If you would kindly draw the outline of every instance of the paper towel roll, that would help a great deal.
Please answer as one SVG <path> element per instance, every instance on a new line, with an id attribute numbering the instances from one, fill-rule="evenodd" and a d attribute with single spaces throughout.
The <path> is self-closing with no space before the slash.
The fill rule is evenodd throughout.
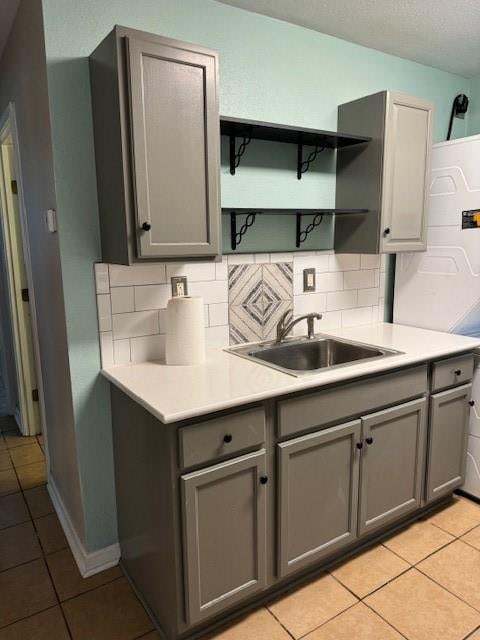
<path id="1" fill-rule="evenodd" d="M 205 359 L 205 338 L 203 297 L 175 297 L 168 301 L 167 308 L 166 365 L 190 365 L 203 363 Z"/>

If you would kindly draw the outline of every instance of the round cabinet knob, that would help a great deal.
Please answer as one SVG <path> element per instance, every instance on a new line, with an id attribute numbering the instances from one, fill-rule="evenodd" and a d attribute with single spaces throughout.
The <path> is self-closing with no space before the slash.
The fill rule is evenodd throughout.
<path id="1" fill-rule="evenodd" d="M 369 446 L 370 445 L 372 444 L 374 440 L 373 441 L 373 437 L 368 437 L 366 438 L 366 442 Z"/>
<path id="2" fill-rule="evenodd" d="M 263 485 L 267 484 L 268 480 L 268 477 L 266 476 L 261 476 L 260 479 L 260 483 Z"/>
<path id="3" fill-rule="evenodd" d="M 469 404 L 472 408 L 475 404 L 475 401 L 474 400 L 470 400 L 469 403 Z"/>
<path id="4" fill-rule="evenodd" d="M 463 372 L 459 369 L 458 369 L 454 371 L 454 373 L 456 376 L 460 376 L 462 373 Z"/>
<path id="5" fill-rule="evenodd" d="M 234 437 L 230 434 L 226 434 L 224 437 L 224 442 L 227 443 L 231 443 L 233 438 Z"/>
<path id="6" fill-rule="evenodd" d="M 385 228 L 384 230 L 384 234 L 385 236 L 389 235 L 391 231 L 390 228 Z"/>
<path id="7" fill-rule="evenodd" d="M 151 224 L 147 222 L 144 222 L 142 225 L 142 229 L 145 231 L 149 231 L 151 228 Z"/>
<path id="8" fill-rule="evenodd" d="M 363 442 L 360 442 L 356 443 L 356 445 L 357 449 L 361 450 L 363 447 Z"/>

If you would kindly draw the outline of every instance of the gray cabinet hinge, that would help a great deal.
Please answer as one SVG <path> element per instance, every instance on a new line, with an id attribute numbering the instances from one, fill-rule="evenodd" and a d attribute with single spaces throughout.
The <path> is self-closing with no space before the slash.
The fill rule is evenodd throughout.
<path id="1" fill-rule="evenodd" d="M 29 302 L 29 292 L 28 288 L 24 288 L 21 292 L 22 301 L 27 302 Z"/>
<path id="2" fill-rule="evenodd" d="M 11 183 L 11 190 L 13 194 L 18 194 L 18 189 L 17 182 L 16 180 L 12 180 Z"/>
<path id="3" fill-rule="evenodd" d="M 32 390 L 32 399 L 34 402 L 38 402 L 39 400 L 39 393 L 37 388 L 36 388 Z"/>

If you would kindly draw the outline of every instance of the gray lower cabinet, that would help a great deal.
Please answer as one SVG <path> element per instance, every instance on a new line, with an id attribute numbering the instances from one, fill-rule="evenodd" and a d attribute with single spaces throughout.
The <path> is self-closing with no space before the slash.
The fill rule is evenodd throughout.
<path id="1" fill-rule="evenodd" d="M 333 552 L 354 541 L 357 535 L 357 509 L 359 458 L 360 451 L 356 446 L 360 441 L 361 423 L 359 419 L 283 443 L 278 445 L 278 457 L 279 479 L 277 486 L 279 511 L 279 575 L 284 576 Z"/>
<path id="2" fill-rule="evenodd" d="M 362 535 L 381 527 L 420 507 L 424 469 L 424 450 L 426 422 L 426 399 L 422 398 L 417 400 L 377 412 L 362 418 L 363 444 L 360 466 L 359 534 Z"/>
<path id="3" fill-rule="evenodd" d="M 468 431 L 469 405 L 472 384 L 468 384 L 438 393 L 432 395 L 430 401 L 430 420 L 427 468 L 426 501 L 432 501 L 450 493 L 464 483 Z"/>
<path id="4" fill-rule="evenodd" d="M 184 573 L 187 621 L 189 625 L 196 623 L 221 611 L 266 587 L 266 494 L 268 486 L 266 482 L 266 454 L 263 450 L 181 476 L 184 549 Z"/>
<path id="5" fill-rule="evenodd" d="M 217 255 L 220 251 L 219 146 L 218 75 L 218 54 L 210 49 L 122 27 L 116 27 L 90 56 L 90 66 L 99 206 L 103 261 L 129 264 L 137 260 L 183 257 L 204 257 Z"/>

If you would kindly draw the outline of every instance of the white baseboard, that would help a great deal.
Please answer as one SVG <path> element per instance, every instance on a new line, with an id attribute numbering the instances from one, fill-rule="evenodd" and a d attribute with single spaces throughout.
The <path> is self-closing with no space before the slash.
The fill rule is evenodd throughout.
<path id="1" fill-rule="evenodd" d="M 114 544 L 99 550 L 92 552 L 87 552 L 77 533 L 65 508 L 53 479 L 49 476 L 47 489 L 60 522 L 81 575 L 85 578 L 117 565 L 120 557 L 120 549 L 119 544 Z"/>

